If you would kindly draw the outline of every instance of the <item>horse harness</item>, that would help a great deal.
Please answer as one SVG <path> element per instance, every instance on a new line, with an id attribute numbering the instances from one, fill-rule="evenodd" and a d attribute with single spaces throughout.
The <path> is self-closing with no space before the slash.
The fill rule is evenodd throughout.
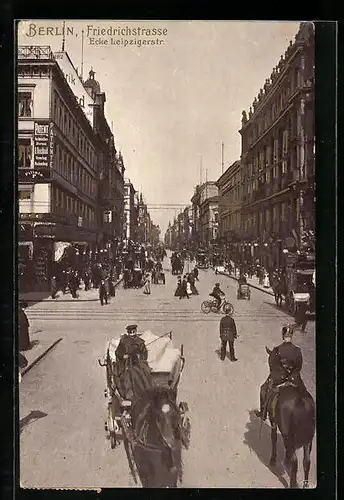
<path id="1" fill-rule="evenodd" d="M 151 403 L 147 403 L 143 408 L 139 414 L 136 421 L 132 439 L 133 444 L 137 445 L 146 449 L 162 453 L 161 447 L 158 445 L 154 445 L 147 442 L 149 426 L 149 421 L 148 416 L 151 409 Z M 168 450 L 170 462 L 170 471 L 174 472 L 176 468 L 174 460 L 174 456 L 172 447 L 169 444 L 164 437 L 160 424 L 158 420 L 156 420 L 157 429 L 158 429 L 160 437 L 164 446 Z M 171 401 L 168 402 L 173 408 L 176 412 L 176 405 Z M 136 400 L 134 406 L 139 402 L 142 398 L 138 398 L 140 399 Z M 178 427 L 179 433 L 181 426 L 179 422 Z"/>

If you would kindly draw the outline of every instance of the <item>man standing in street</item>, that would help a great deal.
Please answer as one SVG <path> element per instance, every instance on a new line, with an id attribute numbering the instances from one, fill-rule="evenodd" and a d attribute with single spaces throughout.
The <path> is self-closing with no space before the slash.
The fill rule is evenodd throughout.
<path id="1" fill-rule="evenodd" d="M 237 331 L 235 322 L 230 313 L 226 311 L 226 315 L 221 319 L 220 324 L 221 353 L 221 360 L 224 360 L 226 356 L 226 346 L 228 341 L 229 347 L 230 361 L 237 361 L 234 350 L 234 341 L 237 337 Z"/>

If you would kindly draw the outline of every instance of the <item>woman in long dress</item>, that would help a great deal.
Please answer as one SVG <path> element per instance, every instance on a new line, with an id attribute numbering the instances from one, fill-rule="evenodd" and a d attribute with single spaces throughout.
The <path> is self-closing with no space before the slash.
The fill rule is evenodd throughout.
<path id="1" fill-rule="evenodd" d="M 178 297 L 179 295 L 180 297 L 181 291 L 181 284 L 182 286 L 181 276 L 178 276 L 177 286 L 174 296 Z"/>
<path id="2" fill-rule="evenodd" d="M 145 276 L 144 293 L 149 295 L 151 292 L 151 275 L 148 271 Z"/>

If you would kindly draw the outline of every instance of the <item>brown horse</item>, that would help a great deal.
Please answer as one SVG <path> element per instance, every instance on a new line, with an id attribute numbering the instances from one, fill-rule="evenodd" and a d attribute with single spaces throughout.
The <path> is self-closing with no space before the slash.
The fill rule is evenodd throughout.
<path id="1" fill-rule="evenodd" d="M 297 481 L 298 461 L 296 453 L 298 449 L 303 448 L 303 462 L 304 476 L 303 487 L 307 489 L 311 462 L 310 457 L 315 430 L 315 425 L 316 417 L 314 400 L 308 391 L 301 392 L 299 388 L 291 384 L 287 383 L 280 387 L 274 416 L 269 408 L 269 418 L 271 426 L 271 437 L 272 449 L 270 461 L 271 466 L 276 466 L 277 450 L 277 427 L 282 435 L 285 448 L 285 465 L 290 477 L 290 488 L 297 488 Z M 273 352 L 266 348 L 269 355 Z"/>

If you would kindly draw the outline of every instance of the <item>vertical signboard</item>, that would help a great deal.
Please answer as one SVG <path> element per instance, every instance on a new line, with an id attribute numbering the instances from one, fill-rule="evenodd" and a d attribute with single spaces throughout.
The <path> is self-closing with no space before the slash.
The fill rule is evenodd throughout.
<path id="1" fill-rule="evenodd" d="M 35 122 L 34 131 L 34 168 L 49 167 L 49 123 L 39 123 Z"/>
<path id="2" fill-rule="evenodd" d="M 53 126 L 54 125 L 50 124 L 49 135 L 49 165 L 51 169 L 53 168 L 54 158 L 54 137 Z"/>

